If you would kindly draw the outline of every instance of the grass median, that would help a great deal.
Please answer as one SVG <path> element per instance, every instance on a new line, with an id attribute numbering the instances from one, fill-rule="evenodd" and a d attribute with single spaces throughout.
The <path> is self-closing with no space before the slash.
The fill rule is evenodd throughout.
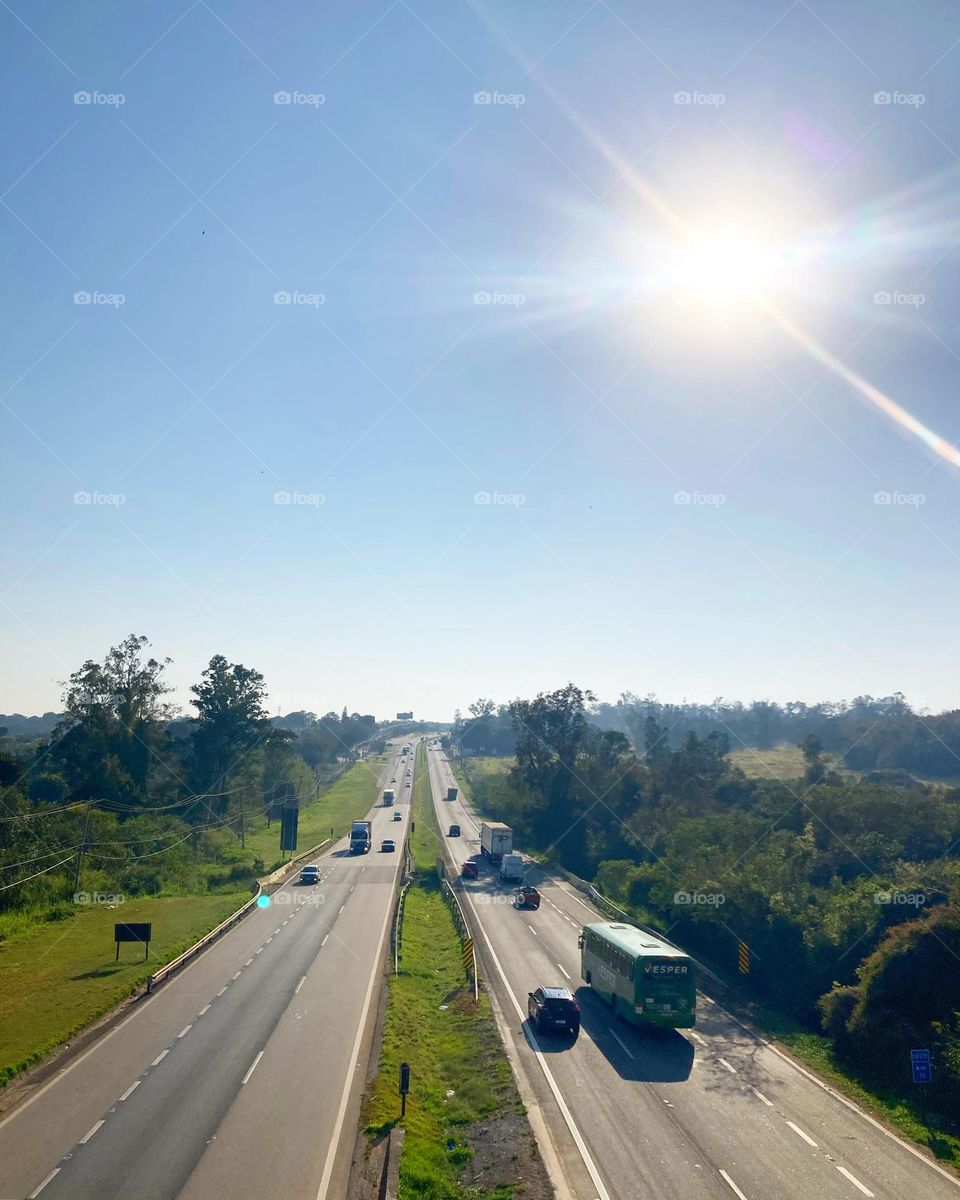
<path id="1" fill-rule="evenodd" d="M 501 1200 L 517 1195 L 533 1200 L 552 1195 L 484 992 L 477 1007 L 462 964 L 460 938 L 441 892 L 435 864 L 442 844 L 433 809 L 424 746 L 418 749 L 411 848 L 417 868 L 405 902 L 401 970 L 388 981 L 388 999 L 378 1076 L 365 1101 L 364 1118 L 368 1135 L 375 1137 L 402 1123 L 406 1133 L 400 1168 L 399 1200 L 463 1200 L 480 1197 Z M 411 1081 L 405 1120 L 401 1121 L 398 1082 L 401 1061 L 410 1063 Z"/>

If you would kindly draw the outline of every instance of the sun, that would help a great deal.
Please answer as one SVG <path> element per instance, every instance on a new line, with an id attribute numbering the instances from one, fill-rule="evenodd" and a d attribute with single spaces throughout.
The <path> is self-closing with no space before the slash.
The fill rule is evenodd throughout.
<path id="1" fill-rule="evenodd" d="M 681 298 L 721 310 L 731 305 L 740 307 L 758 299 L 774 279 L 777 255 L 775 248 L 760 234 L 743 228 L 727 227 L 696 234 L 675 250 L 674 260 L 668 273 L 672 290 Z"/>

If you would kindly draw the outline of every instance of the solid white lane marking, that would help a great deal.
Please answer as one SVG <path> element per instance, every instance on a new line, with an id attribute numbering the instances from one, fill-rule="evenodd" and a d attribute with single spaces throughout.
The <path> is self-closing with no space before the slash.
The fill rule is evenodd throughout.
<path id="1" fill-rule="evenodd" d="M 770 1107 L 774 1107 L 773 1103 L 761 1092 L 757 1088 L 753 1087 L 751 1089 L 757 1098 L 760 1099 L 763 1104 Z"/>
<path id="2" fill-rule="evenodd" d="M 125 1102 L 140 1084 L 140 1080 L 137 1080 L 120 1096 L 118 1102 Z"/>
<path id="3" fill-rule="evenodd" d="M 252 1075 L 262 1057 L 265 1051 L 261 1050 L 255 1058 L 252 1064 L 243 1078 L 241 1086 L 245 1085 L 246 1083 Z"/>
<path id="4" fill-rule="evenodd" d="M 615 1031 L 611 1030 L 611 1034 L 628 1056 L 632 1059 L 635 1057 L 631 1050 L 618 1035 Z"/>
<path id="5" fill-rule="evenodd" d="M 347 1072 L 334 1129 L 328 1144 L 328 1150 L 316 1200 L 325 1200 L 333 1170 L 358 1061 L 371 1001 L 375 988 L 381 976 L 380 961 L 392 915 L 392 906 L 388 905 L 386 909 L 365 997 L 357 1027 L 357 1031 L 350 1059 L 350 1067 Z M 602 1200 L 610 1200 L 605 1195 Z"/>
<path id="6" fill-rule="evenodd" d="M 86 1145 L 89 1141 L 104 1124 L 105 1120 L 102 1119 L 97 1122 L 94 1125 L 80 1140 L 79 1145 Z"/>
<path id="7" fill-rule="evenodd" d="M 295 994 L 299 993 L 306 979 L 306 975 L 301 978 L 295 989 Z"/>
<path id="8" fill-rule="evenodd" d="M 740 1200 L 747 1200 L 744 1194 L 734 1182 L 724 1169 L 720 1169 L 719 1174 L 733 1191 Z"/>
<path id="9" fill-rule="evenodd" d="M 557 963 L 558 968 L 567 979 L 571 979 L 571 977 L 565 969 L 561 963 Z"/>
<path id="10" fill-rule="evenodd" d="M 189 1031 L 192 1027 L 192 1023 L 186 1026 L 178 1035 L 178 1039 L 183 1038 Z"/>
<path id="11" fill-rule="evenodd" d="M 695 1039 L 700 1045 L 706 1046 L 707 1044 L 706 1040 L 702 1036 L 696 1032 L 692 1030 L 689 1031 L 691 1037 Z"/>
<path id="12" fill-rule="evenodd" d="M 202 1017 L 209 1009 L 212 1006 L 208 1003 L 205 1007 L 200 1010 L 197 1017 Z"/>
<path id="13" fill-rule="evenodd" d="M 834 1164 L 837 1170 L 855 1186 L 867 1197 L 874 1197 L 875 1194 L 871 1191 L 845 1168 L 837 1164 Z"/>
<path id="14" fill-rule="evenodd" d="M 329 933 L 323 937 L 321 944 L 321 948 L 325 945 L 330 935 Z"/>
<path id="15" fill-rule="evenodd" d="M 718 1057 L 719 1063 L 727 1070 L 731 1073 L 737 1074 L 736 1069 L 725 1059 L 722 1057 Z"/>
<path id="16" fill-rule="evenodd" d="M 151 1065 L 154 1067 L 158 1066 L 165 1056 L 166 1057 L 169 1052 L 169 1048 L 162 1051 L 153 1061 Z"/>
<path id="17" fill-rule="evenodd" d="M 216 994 L 218 999 L 220 997 L 226 992 L 227 988 L 227 985 L 226 985 Z"/>
<path id="18" fill-rule="evenodd" d="M 34 1200 L 59 1172 L 60 1172 L 61 1168 L 57 1167 L 43 1180 L 33 1192 L 29 1194 L 28 1200 Z"/>
<path id="19" fill-rule="evenodd" d="M 580 1131 L 562 1095 L 551 1070 L 532 1033 L 527 1033 L 526 1015 L 508 981 L 504 970 L 493 948 L 490 938 L 478 920 L 474 906 L 470 902 L 470 907 L 477 927 L 482 935 L 489 955 L 500 977 L 505 990 L 513 1004 L 517 1015 L 523 1023 L 524 1031 L 562 1115 L 563 1119 L 576 1145 L 581 1158 L 591 1178 L 599 1200 L 611 1200 Z"/>
<path id="20" fill-rule="evenodd" d="M 812 1147 L 817 1148 L 817 1143 L 812 1138 L 793 1122 L 788 1120 L 786 1123 L 796 1133 Z"/>

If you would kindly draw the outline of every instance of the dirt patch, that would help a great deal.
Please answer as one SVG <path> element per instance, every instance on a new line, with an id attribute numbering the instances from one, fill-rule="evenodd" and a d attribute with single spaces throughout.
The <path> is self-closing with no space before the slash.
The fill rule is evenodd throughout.
<path id="1" fill-rule="evenodd" d="M 472 1159 L 463 1172 L 461 1183 L 467 1187 L 492 1191 L 499 1187 L 512 1187 L 516 1196 L 525 1200 L 554 1200 L 554 1193 L 524 1112 L 514 1112 L 465 1127 L 463 1140 L 473 1151 Z"/>

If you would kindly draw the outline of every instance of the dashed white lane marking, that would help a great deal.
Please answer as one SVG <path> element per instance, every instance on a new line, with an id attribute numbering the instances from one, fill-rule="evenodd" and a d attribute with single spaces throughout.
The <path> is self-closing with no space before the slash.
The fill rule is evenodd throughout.
<path id="1" fill-rule="evenodd" d="M 232 981 L 238 979 L 242 971 L 238 971 L 232 978 Z"/>
<path id="2" fill-rule="evenodd" d="M 263 951 L 264 947 L 262 946 L 255 952 L 255 956 L 260 954 Z"/>
<path id="3" fill-rule="evenodd" d="M 306 976 L 303 976 L 299 982 L 295 989 L 295 994 L 299 993 L 306 979 Z"/>
<path id="4" fill-rule="evenodd" d="M 690 1036 L 696 1040 L 700 1044 L 706 1047 L 707 1043 L 706 1041 L 702 1036 L 696 1032 L 690 1029 Z"/>
<path id="5" fill-rule="evenodd" d="M 744 1194 L 734 1182 L 724 1169 L 720 1169 L 719 1174 L 733 1191 L 740 1200 L 747 1200 Z"/>
<path id="6" fill-rule="evenodd" d="M 611 1030 L 611 1034 L 628 1056 L 632 1059 L 635 1057 L 630 1049 L 617 1034 L 616 1032 Z"/>
<path id="7" fill-rule="evenodd" d="M 699 998 L 703 1002 L 712 1005 L 715 1003 L 709 996 L 701 994 Z"/>
<path id="8" fill-rule="evenodd" d="M 192 1023 L 186 1026 L 178 1035 L 178 1039 L 182 1038 L 189 1032 L 192 1027 Z"/>
<path id="9" fill-rule="evenodd" d="M 330 935 L 329 934 L 325 935 L 321 943 L 321 948 L 325 945 Z"/>
<path id="10" fill-rule="evenodd" d="M 817 1143 L 806 1133 L 792 1121 L 786 1121 L 787 1125 L 812 1147 L 817 1148 Z"/>
<path id="11" fill-rule="evenodd" d="M 725 1059 L 722 1057 L 718 1057 L 719 1063 L 727 1070 L 731 1073 L 737 1074 L 736 1069 Z"/>
<path id="12" fill-rule="evenodd" d="M 226 985 L 216 994 L 218 999 L 220 997 L 227 991 L 227 986 Z"/>
<path id="13" fill-rule="evenodd" d="M 252 1075 L 262 1057 L 265 1051 L 261 1050 L 257 1055 L 252 1064 L 243 1078 L 241 1086 L 245 1085 Z"/>
<path id="14" fill-rule="evenodd" d="M 140 1080 L 136 1080 L 119 1098 L 119 1102 L 125 1102 L 133 1092 L 140 1084 Z"/>
<path id="15" fill-rule="evenodd" d="M 536 936 L 537 936 L 537 932 L 536 930 L 532 925 L 528 924 L 528 927 L 532 933 Z"/>
<path id="16" fill-rule="evenodd" d="M 88 1143 L 89 1141 L 104 1124 L 105 1120 L 101 1119 L 81 1138 L 79 1144 L 84 1145 Z"/>
<path id="17" fill-rule="evenodd" d="M 558 968 L 567 979 L 570 979 L 571 977 L 565 969 L 561 963 L 557 963 Z"/>
<path id="18" fill-rule="evenodd" d="M 774 1107 L 773 1103 L 761 1092 L 756 1088 L 752 1086 L 751 1090 L 755 1095 L 765 1106 Z"/>
<path id="19" fill-rule="evenodd" d="M 42 1191 L 52 1180 L 59 1173 L 61 1168 L 57 1167 L 47 1176 L 29 1196 L 27 1200 L 36 1200 Z"/>
<path id="20" fill-rule="evenodd" d="M 834 1164 L 837 1170 L 855 1186 L 867 1197 L 874 1197 L 875 1194 L 871 1191 L 845 1168 L 837 1164 Z"/>
<path id="21" fill-rule="evenodd" d="M 169 1052 L 169 1048 L 164 1050 L 163 1050 L 151 1064 L 154 1067 L 158 1066 L 165 1056 L 166 1057 Z"/>
<path id="22" fill-rule="evenodd" d="M 246 962 L 244 965 L 246 967 L 252 964 L 253 962 L 253 956 L 251 956 Z"/>
<path id="23" fill-rule="evenodd" d="M 344 910 L 345 905 L 341 905 L 338 912 L 338 915 L 342 914 Z"/>
<path id="24" fill-rule="evenodd" d="M 212 1006 L 208 1003 L 205 1007 L 200 1010 L 197 1017 L 202 1017 L 209 1009 Z"/>
<path id="25" fill-rule="evenodd" d="M 273 939 L 273 935 L 271 937 L 267 939 L 265 945 L 271 943 Z"/>

